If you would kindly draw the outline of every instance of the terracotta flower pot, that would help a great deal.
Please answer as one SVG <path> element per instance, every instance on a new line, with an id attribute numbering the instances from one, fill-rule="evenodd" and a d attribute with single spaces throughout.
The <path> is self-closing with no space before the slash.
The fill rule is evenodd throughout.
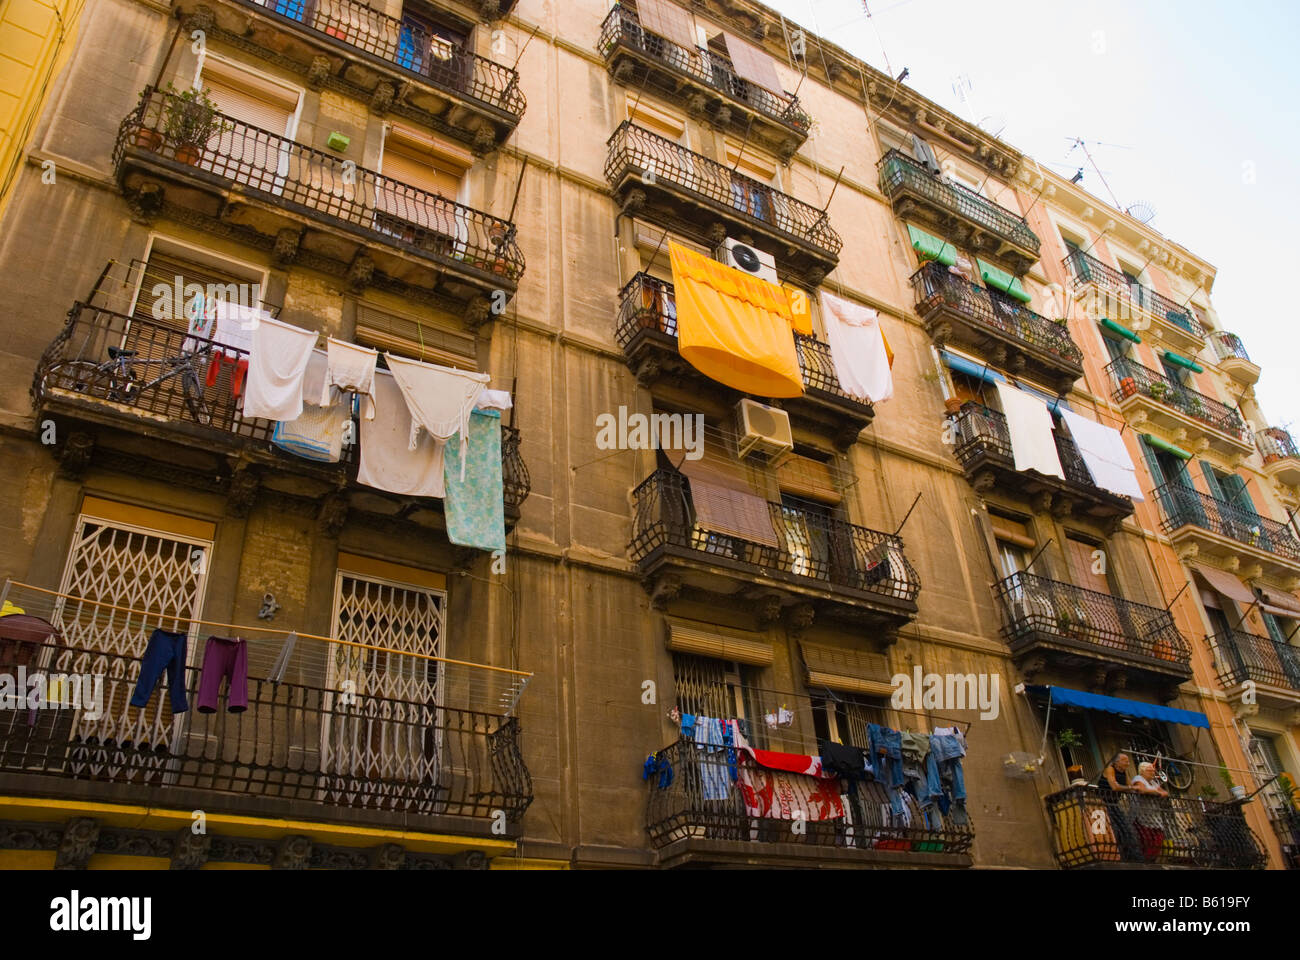
<path id="1" fill-rule="evenodd" d="M 1121 380 L 1120 386 L 1123 397 L 1130 397 L 1136 394 L 1138 390 L 1135 378 L 1129 377 Z"/>
<path id="2" fill-rule="evenodd" d="M 959 398 L 950 398 L 945 401 L 945 408 L 948 413 L 954 415 L 959 414 L 965 402 Z"/>
<path id="3" fill-rule="evenodd" d="M 155 130 L 144 128 L 137 130 L 133 141 L 134 145 L 152 152 L 157 152 L 163 142 L 163 137 L 161 133 Z"/>
<path id="4" fill-rule="evenodd" d="M 196 145 L 190 144 L 178 144 L 175 149 L 175 158 L 180 162 L 190 165 L 197 165 L 203 154 L 202 148 Z"/>

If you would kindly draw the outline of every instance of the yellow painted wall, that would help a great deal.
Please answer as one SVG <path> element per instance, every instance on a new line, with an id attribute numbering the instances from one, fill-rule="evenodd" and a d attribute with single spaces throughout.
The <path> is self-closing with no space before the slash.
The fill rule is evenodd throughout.
<path id="1" fill-rule="evenodd" d="M 86 0 L 0 0 L 0 212 L 2 216 L 20 167 L 22 154 L 30 138 L 32 129 L 44 106 L 54 78 L 65 63 L 72 48 L 76 24 Z"/>

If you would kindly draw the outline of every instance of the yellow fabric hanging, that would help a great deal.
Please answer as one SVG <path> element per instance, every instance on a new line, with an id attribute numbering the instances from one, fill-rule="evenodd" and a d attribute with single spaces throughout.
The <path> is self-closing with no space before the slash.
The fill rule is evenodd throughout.
<path id="1" fill-rule="evenodd" d="M 895 355 L 882 328 L 881 335 L 890 368 L 892 370 L 894 365 Z"/>
<path id="2" fill-rule="evenodd" d="M 805 291 L 792 287 L 787 286 L 783 287 L 789 295 L 791 316 L 791 326 L 795 333 L 809 336 L 813 336 L 813 326 L 811 302 L 811 298 Z"/>
<path id="3" fill-rule="evenodd" d="M 679 354 L 698 370 L 717 382 L 759 397 L 786 398 L 801 396 L 804 390 L 792 332 L 793 319 L 789 294 L 781 287 L 762 281 L 670 242 L 670 255 L 676 298 Z"/>

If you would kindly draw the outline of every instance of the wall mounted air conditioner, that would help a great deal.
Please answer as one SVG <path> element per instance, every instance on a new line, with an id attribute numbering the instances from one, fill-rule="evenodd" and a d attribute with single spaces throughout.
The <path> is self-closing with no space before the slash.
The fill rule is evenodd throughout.
<path id="1" fill-rule="evenodd" d="M 715 258 L 720 262 L 757 278 L 775 284 L 779 284 L 775 260 L 773 256 L 728 237 L 715 252 Z"/>
<path id="2" fill-rule="evenodd" d="M 753 456 L 764 460 L 774 466 L 782 462 L 792 453 L 794 444 L 788 412 L 748 399 L 742 399 L 737 408 L 737 415 L 739 431 L 738 452 L 741 458 Z"/>

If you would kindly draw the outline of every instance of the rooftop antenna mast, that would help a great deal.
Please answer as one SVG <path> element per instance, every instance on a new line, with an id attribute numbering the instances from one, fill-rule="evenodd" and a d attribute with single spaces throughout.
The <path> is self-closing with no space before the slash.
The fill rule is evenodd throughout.
<path id="1" fill-rule="evenodd" d="M 1116 209 L 1122 209 L 1121 205 L 1091 154 L 1088 148 L 1086 141 L 1081 138 L 1074 138 L 1073 145 L 1070 152 L 1077 148 L 1082 148 L 1087 160 L 1092 166 L 1098 177 L 1110 195 Z"/>

